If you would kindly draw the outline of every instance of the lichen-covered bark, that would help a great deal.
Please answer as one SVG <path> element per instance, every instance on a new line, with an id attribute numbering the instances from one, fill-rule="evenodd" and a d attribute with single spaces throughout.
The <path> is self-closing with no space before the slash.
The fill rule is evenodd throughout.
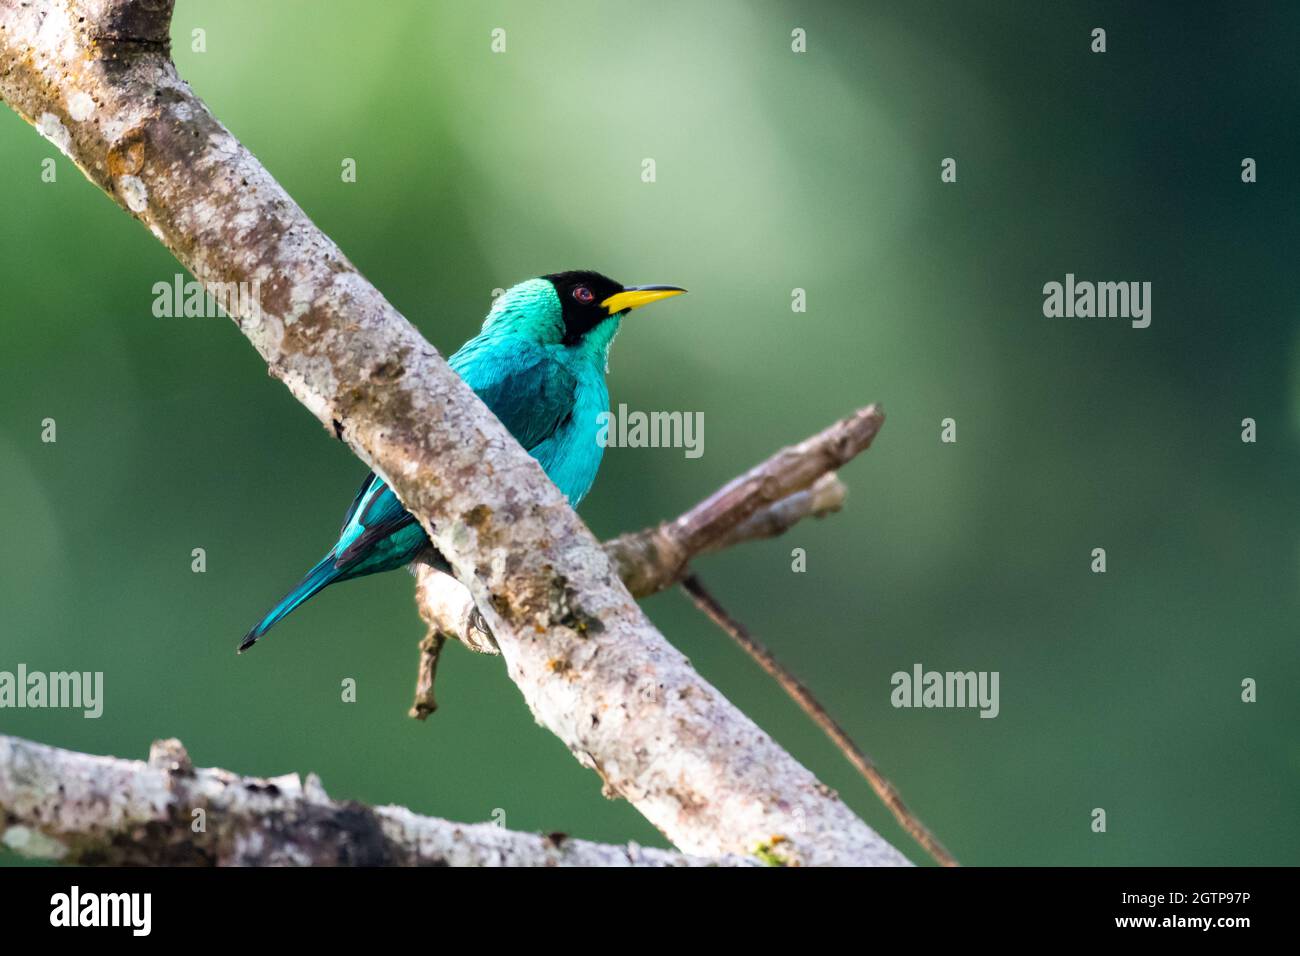
<path id="1" fill-rule="evenodd" d="M 651 866 L 750 865 L 755 861 L 734 857 L 706 860 L 634 845 L 611 846 L 566 837 L 515 832 L 490 823 L 464 824 L 418 815 L 404 808 L 330 800 L 316 776 L 309 775 L 304 783 L 295 773 L 269 779 L 240 776 L 221 769 L 195 769 L 179 740 L 155 741 L 148 763 L 83 754 L 0 735 L 0 844 L 31 858 L 100 865 L 527 866 Z"/>
<path id="2" fill-rule="evenodd" d="M 537 719 L 564 740 L 579 761 L 600 773 L 609 795 L 625 796 L 682 850 L 707 857 L 779 843 L 783 860 L 807 864 L 903 864 L 905 859 L 697 674 L 644 617 L 602 549 L 540 469 L 416 331 L 358 271 L 180 79 L 166 51 L 172 0 L 0 0 L 0 95 L 157 237 L 201 282 L 259 284 L 261 314 L 238 322 L 271 370 L 318 419 L 385 478 L 429 532 L 486 618 L 512 676 Z"/>
<path id="3" fill-rule="evenodd" d="M 604 547 L 623 582 L 635 598 L 646 597 L 682 581 L 693 558 L 747 541 L 779 536 L 807 517 L 822 517 L 840 509 L 847 491 L 833 471 L 867 448 L 883 421 L 883 412 L 874 404 L 841 420 L 804 442 L 785 448 L 675 519 L 606 541 Z M 500 652 L 467 587 L 431 565 L 418 563 L 412 568 L 417 580 L 416 601 L 429 630 L 422 642 L 415 703 L 410 715 L 423 720 L 434 711 L 433 683 L 444 640 L 451 637 L 478 653 L 496 654 Z"/>

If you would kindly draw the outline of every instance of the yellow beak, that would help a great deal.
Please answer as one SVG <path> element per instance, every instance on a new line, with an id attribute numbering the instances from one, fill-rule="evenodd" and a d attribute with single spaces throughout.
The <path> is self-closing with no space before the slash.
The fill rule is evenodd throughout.
<path id="1" fill-rule="evenodd" d="M 688 290 L 677 287 L 662 285 L 649 285 L 647 286 L 628 287 L 601 302 L 602 305 L 610 315 L 640 307 L 656 301 L 681 294 Z"/>

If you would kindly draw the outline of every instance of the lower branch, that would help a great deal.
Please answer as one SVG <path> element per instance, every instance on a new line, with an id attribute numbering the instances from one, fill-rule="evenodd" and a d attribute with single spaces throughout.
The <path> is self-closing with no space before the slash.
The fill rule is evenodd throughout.
<path id="1" fill-rule="evenodd" d="M 750 858 L 728 857 L 711 860 L 655 849 L 599 844 L 555 834 L 547 836 L 510 831 L 490 823 L 464 824 L 419 815 L 397 806 L 370 807 L 356 802 L 330 800 L 314 774 L 302 782 L 296 773 L 269 779 L 244 777 L 219 769 L 196 769 L 178 740 L 155 741 L 147 763 L 79 753 L 0 735 L 0 843 L 24 856 L 98 865 L 256 865 L 368 866 L 379 865 L 522 866 L 643 866 L 754 865 Z"/>

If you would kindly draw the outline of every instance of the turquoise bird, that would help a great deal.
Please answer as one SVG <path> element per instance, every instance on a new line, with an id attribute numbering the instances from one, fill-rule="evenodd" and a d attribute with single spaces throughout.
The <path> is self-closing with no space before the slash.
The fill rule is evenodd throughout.
<path id="1" fill-rule="evenodd" d="M 686 291 L 674 286 L 624 286 L 594 271 L 573 271 L 547 275 L 517 284 L 498 297 L 478 334 L 453 355 L 449 363 L 576 507 L 592 486 L 604 451 L 598 439 L 599 413 L 609 411 L 609 397 L 605 379 L 609 349 L 624 316 L 631 310 Z M 372 472 L 365 478 L 345 517 L 338 541 L 318 564 L 245 635 L 238 649 L 243 652 L 292 611 L 330 584 L 405 566 L 431 545 L 423 529 L 382 479 Z"/>

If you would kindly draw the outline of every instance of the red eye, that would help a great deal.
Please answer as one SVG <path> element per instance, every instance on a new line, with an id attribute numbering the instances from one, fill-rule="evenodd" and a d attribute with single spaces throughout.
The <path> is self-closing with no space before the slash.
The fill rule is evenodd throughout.
<path id="1" fill-rule="evenodd" d="M 578 286 L 573 291 L 573 296 L 579 303 L 588 304 L 594 300 L 594 296 L 590 289 L 584 286 Z"/>

